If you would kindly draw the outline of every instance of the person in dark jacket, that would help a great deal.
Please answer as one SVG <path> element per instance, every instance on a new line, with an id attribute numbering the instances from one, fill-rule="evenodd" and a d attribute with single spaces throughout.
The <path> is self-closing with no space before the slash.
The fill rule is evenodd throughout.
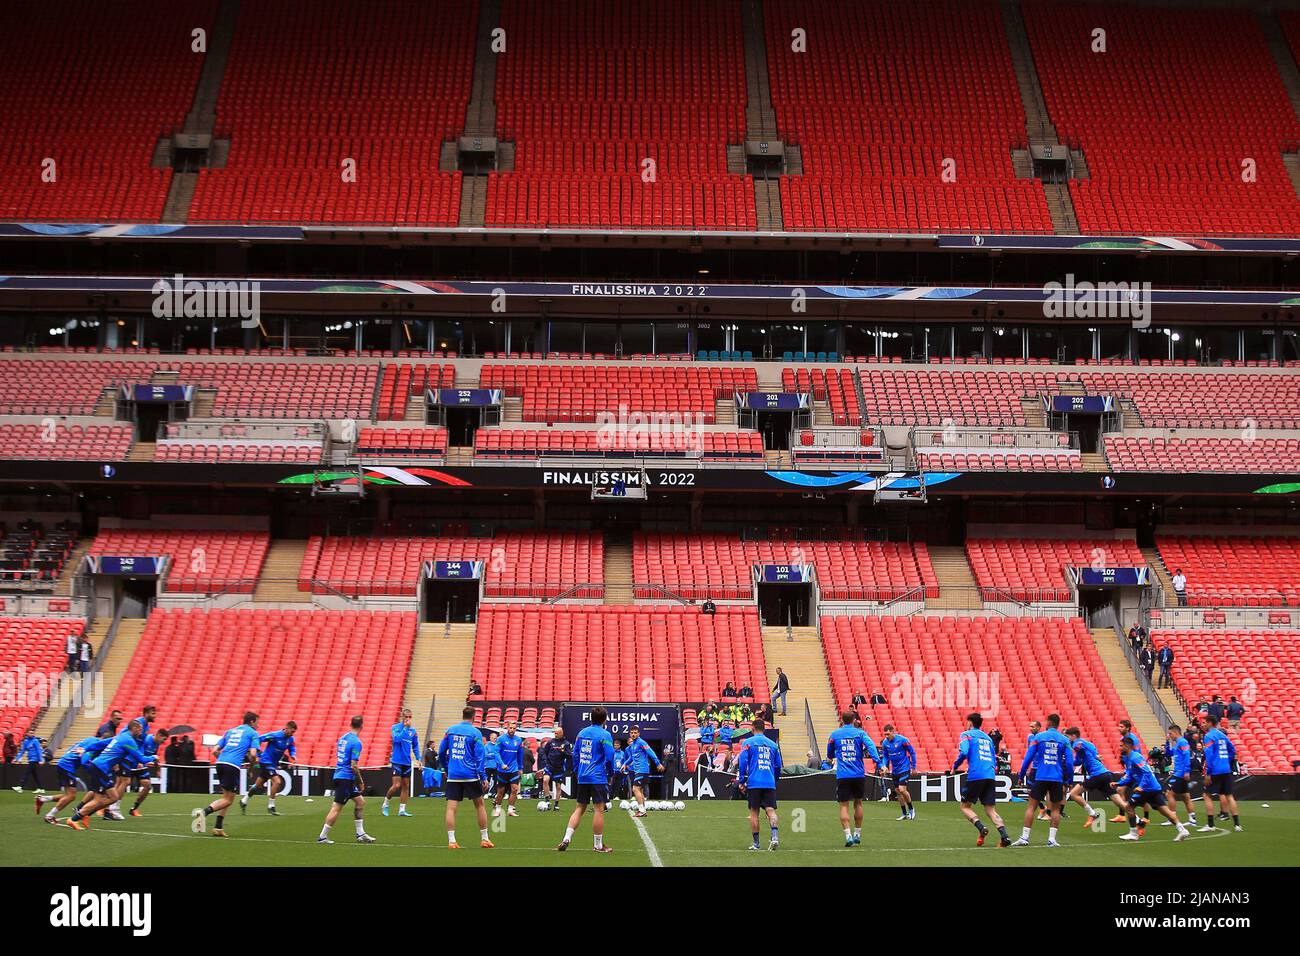
<path id="1" fill-rule="evenodd" d="M 1139 663 L 1149 683 L 1155 667 L 1156 658 L 1154 653 L 1149 645 L 1145 645 L 1142 649 L 1139 655 Z"/>
<path id="2" fill-rule="evenodd" d="M 781 709 L 781 713 L 783 716 L 787 714 L 787 705 L 786 701 L 788 692 L 790 688 L 788 677 L 780 667 L 778 667 L 776 680 L 772 690 L 772 703 L 774 708 L 779 698 Z"/>
<path id="3" fill-rule="evenodd" d="M 1172 687 L 1171 669 L 1175 659 L 1175 654 L 1171 645 L 1166 644 L 1160 651 L 1157 657 L 1157 661 L 1160 669 L 1158 687 Z"/>

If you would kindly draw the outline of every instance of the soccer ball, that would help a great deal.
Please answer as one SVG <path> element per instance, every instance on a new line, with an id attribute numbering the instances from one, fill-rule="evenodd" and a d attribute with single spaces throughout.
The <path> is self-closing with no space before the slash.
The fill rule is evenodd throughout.
<path id="1" fill-rule="evenodd" d="M 619 802 L 619 809 L 625 811 L 629 809 L 629 803 L 626 799 Z"/>
<path id="2" fill-rule="evenodd" d="M 682 801 L 677 801 L 674 806 L 675 811 L 684 811 L 685 807 L 685 803 Z"/>
<path id="3" fill-rule="evenodd" d="M 537 809 L 540 811 L 545 811 L 549 810 L 550 805 L 547 801 L 543 800 L 537 802 Z"/>

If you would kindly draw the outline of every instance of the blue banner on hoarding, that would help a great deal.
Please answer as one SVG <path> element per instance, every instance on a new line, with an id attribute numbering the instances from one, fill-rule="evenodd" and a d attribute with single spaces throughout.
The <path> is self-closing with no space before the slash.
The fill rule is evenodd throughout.
<path id="1" fill-rule="evenodd" d="M 91 558 L 93 570 L 97 573 L 108 575 L 153 576 L 160 575 L 165 558 L 146 556 L 98 556 Z"/>
<path id="2" fill-rule="evenodd" d="M 761 565 L 760 578 L 761 582 L 771 584 L 784 583 L 789 584 L 810 582 L 812 578 L 812 565 L 806 565 L 790 564 L 788 565 Z"/>
<path id="3" fill-rule="evenodd" d="M 170 384 L 161 385 L 149 384 L 136 384 L 131 386 L 125 386 L 126 398 L 136 402 L 163 402 L 172 403 L 187 402 L 191 400 L 193 392 L 193 386 Z"/>
<path id="4" fill-rule="evenodd" d="M 438 560 L 426 563 L 427 576 L 440 580 L 478 580 L 481 576 L 483 562 L 468 560 Z"/>
<path id="5" fill-rule="evenodd" d="M 442 389 L 431 392 L 431 404 L 445 406 L 482 407 L 502 404 L 502 392 L 498 389 Z"/>
<path id="6" fill-rule="evenodd" d="M 743 407 L 756 410 L 795 410 L 808 407 L 808 398 L 807 394 L 788 392 L 752 392 L 745 393 L 742 399 Z"/>
<path id="7" fill-rule="evenodd" d="M 1144 586 L 1148 583 L 1149 571 L 1148 567 L 1119 567 L 1115 568 L 1079 568 L 1079 586 L 1102 587 Z"/>
<path id="8" fill-rule="evenodd" d="M 1050 411 L 1057 413 L 1075 413 L 1098 414 L 1114 412 L 1116 410 L 1115 401 L 1112 396 L 1084 395 L 1052 395 L 1050 399 Z"/>
<path id="9" fill-rule="evenodd" d="M 614 737 L 626 737 L 632 726 L 640 726 L 641 736 L 651 741 L 678 744 L 680 732 L 680 714 L 676 705 L 660 704 L 649 704 L 587 703 L 583 704 L 565 704 L 561 711 L 560 723 L 568 740 L 573 741 L 581 730 L 590 724 L 591 709 L 596 706 L 604 706 L 607 715 L 604 726 Z"/>

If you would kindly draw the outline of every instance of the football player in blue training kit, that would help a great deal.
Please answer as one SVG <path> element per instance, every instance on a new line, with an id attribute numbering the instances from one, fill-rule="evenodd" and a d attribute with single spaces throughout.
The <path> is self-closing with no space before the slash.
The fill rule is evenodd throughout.
<path id="1" fill-rule="evenodd" d="M 1021 838 L 1011 845 L 1017 847 L 1030 845 L 1030 834 L 1037 810 L 1040 805 L 1048 809 L 1050 822 L 1047 847 L 1061 846 L 1057 840 L 1061 807 L 1064 801 L 1064 790 L 1067 782 L 1072 782 L 1074 773 L 1074 760 L 1070 740 L 1059 731 L 1060 715 L 1053 713 L 1047 716 L 1047 728 L 1032 737 L 1019 773 L 1022 782 L 1031 766 L 1034 774 L 1029 793 L 1029 798 Z"/>
<path id="2" fill-rule="evenodd" d="M 226 732 L 215 747 L 215 768 L 222 795 L 202 810 L 204 818 L 215 813 L 217 817 L 213 835 L 225 838 L 224 825 L 225 811 L 234 803 L 239 792 L 241 767 L 246 761 L 251 762 L 259 750 L 260 737 L 256 729 L 259 715 L 250 711 L 243 715 L 243 724 Z"/>
<path id="3" fill-rule="evenodd" d="M 1120 751 L 1125 773 L 1116 785 L 1127 788 L 1132 795 L 1126 807 L 1126 815 L 1130 829 L 1128 833 L 1121 835 L 1120 840 L 1137 841 L 1142 837 L 1135 808 L 1140 805 L 1154 809 L 1178 828 L 1173 842 L 1182 842 L 1188 838 L 1189 832 L 1168 806 L 1165 800 L 1163 788 L 1142 752 L 1134 747 L 1132 741 L 1126 738 L 1121 741 Z"/>
<path id="4" fill-rule="evenodd" d="M 1208 728 L 1203 737 L 1203 749 L 1205 765 L 1204 776 L 1204 797 L 1207 813 L 1206 825 L 1198 828 L 1198 832 L 1212 832 L 1216 829 L 1215 822 L 1216 815 L 1215 798 L 1220 798 L 1223 810 L 1231 815 L 1234 831 L 1243 832 L 1237 803 L 1233 794 L 1233 784 L 1236 761 L 1236 748 L 1221 728 L 1219 717 L 1209 716 L 1205 721 Z"/>
<path id="5" fill-rule="evenodd" d="M 296 757 L 296 745 L 294 738 L 297 728 L 296 722 L 288 721 L 282 730 L 260 735 L 259 740 L 262 746 L 258 756 L 258 761 L 247 792 L 240 798 L 241 814 L 245 814 L 250 798 L 261 783 L 265 782 L 268 795 L 268 805 L 267 810 L 270 815 L 278 815 L 275 800 L 285 781 L 279 774 L 281 762 L 292 763 Z"/>
<path id="6" fill-rule="evenodd" d="M 1110 800 L 1124 814 L 1127 805 L 1124 800 L 1116 791 L 1115 783 L 1116 777 L 1104 764 L 1095 745 L 1082 737 L 1079 727 L 1071 727 L 1066 730 L 1066 736 L 1070 739 L 1074 765 L 1083 769 L 1084 780 L 1070 788 L 1069 798 L 1080 805 L 1085 811 L 1084 829 L 1091 829 L 1103 816 L 1102 812 L 1092 807 L 1087 798 Z"/>
<path id="7" fill-rule="evenodd" d="M 759 851 L 759 810 L 766 812 L 770 832 L 769 851 L 776 851 L 779 845 L 779 833 L 776 790 L 781 771 L 782 764 L 779 746 L 764 734 L 766 726 L 762 718 L 751 721 L 752 734 L 743 744 L 738 763 L 738 783 L 748 802 L 752 843 L 747 849 L 751 851 Z"/>
<path id="8" fill-rule="evenodd" d="M 147 761 L 140 747 L 142 733 L 140 719 L 132 719 L 125 729 L 109 740 L 108 744 L 86 764 L 89 776 L 89 788 L 93 793 L 86 802 L 73 813 L 66 823 L 70 828 L 82 830 L 89 829 L 86 818 L 116 802 L 121 797 L 117 787 L 117 779 L 123 766 L 130 768 Z"/>
<path id="9" fill-rule="evenodd" d="M 1146 753 L 1144 745 L 1131 720 L 1123 719 L 1118 722 L 1118 727 L 1121 737 L 1121 742 L 1127 740 L 1132 748 L 1142 753 Z M 1110 819 L 1111 823 L 1123 823 L 1127 818 L 1123 812 Z M 1127 800 L 1128 796 L 1127 792 L 1121 789 L 1119 794 Z M 1149 809 L 1144 807 L 1144 816 L 1149 820 Z"/>
<path id="10" fill-rule="evenodd" d="M 868 756 L 874 761 L 876 774 L 881 773 L 882 759 L 874 743 L 864 730 L 854 724 L 858 717 L 852 710 L 841 713 L 841 726 L 829 734 L 826 757 L 835 767 L 840 824 L 844 831 L 845 847 L 860 846 L 866 778 L 865 760 Z M 849 803 L 853 802 L 853 828 L 849 822 Z"/>
<path id="11" fill-rule="evenodd" d="M 893 784 L 898 797 L 902 813 L 898 820 L 915 820 L 915 809 L 907 786 L 917 762 L 916 752 L 908 739 L 897 732 L 892 724 L 885 726 L 880 749 L 891 774 Z"/>
<path id="12" fill-rule="evenodd" d="M 599 706 L 592 709 L 589 726 L 580 731 L 574 743 L 573 760 L 575 775 L 575 796 L 577 805 L 569 818 L 564 838 L 556 847 L 556 851 L 566 851 L 589 804 L 593 804 L 593 822 L 594 848 L 596 852 L 607 853 L 613 850 L 603 843 L 605 809 L 608 802 L 608 782 L 613 769 L 614 753 L 612 737 L 604 727 L 607 711 Z"/>
<path id="13" fill-rule="evenodd" d="M 336 745 L 336 764 L 332 780 L 333 800 L 317 840 L 318 844 L 332 845 L 334 841 L 329 838 L 330 831 L 347 802 L 353 801 L 356 842 L 364 844 L 374 843 L 376 839 L 365 832 L 363 818 L 365 802 L 364 795 L 364 782 L 361 775 L 359 764 L 363 746 L 357 732 L 362 729 L 363 719 L 361 715 L 351 717 L 350 731 L 340 737 Z"/>
<path id="14" fill-rule="evenodd" d="M 137 795 L 129 813 L 130 817 L 143 817 L 139 808 L 152 791 L 152 776 L 158 762 L 157 755 L 159 741 L 165 741 L 169 735 L 167 728 L 158 728 L 157 730 L 143 733 L 140 742 L 142 752 L 147 760 L 131 767 L 127 775 L 138 784 Z"/>
<path id="15" fill-rule="evenodd" d="M 501 815 L 501 805 L 503 798 L 508 799 L 507 816 L 517 817 L 518 813 L 516 805 L 522 779 L 523 756 L 526 745 L 524 738 L 517 734 L 517 721 L 506 721 L 506 731 L 496 740 L 497 758 L 497 772 L 493 816 Z"/>
<path id="16" fill-rule="evenodd" d="M 489 837 L 487 809 L 483 800 L 486 788 L 485 747 L 482 733 L 473 723 L 476 714 L 475 707 L 465 707 L 462 712 L 462 721 L 448 728 L 439 746 L 439 760 L 445 775 L 446 812 L 444 818 L 448 841 L 448 849 L 460 850 L 455 833 L 456 812 L 460 802 L 468 800 L 474 804 L 480 835 L 480 847 L 486 849 L 495 848 Z"/>
<path id="17" fill-rule="evenodd" d="M 652 765 L 657 772 L 663 773 L 664 768 L 648 743 L 640 737 L 640 726 L 632 726 L 629 731 L 629 737 L 624 758 L 628 772 L 631 777 L 631 792 L 637 807 L 634 816 L 639 817 L 646 817 L 646 794 L 649 776 Z"/>
<path id="18" fill-rule="evenodd" d="M 392 782 L 381 807 L 381 814 L 387 818 L 391 799 L 396 795 L 399 799 L 398 817 L 412 817 L 406 808 L 408 785 L 412 778 L 413 769 L 419 769 L 421 765 L 418 756 L 420 752 L 418 735 L 412 726 L 412 712 L 408 709 L 403 709 L 399 716 L 399 721 L 391 727 L 392 750 L 390 759 L 392 774 Z"/>
<path id="19" fill-rule="evenodd" d="M 45 803 L 55 804 L 42 816 L 45 822 L 53 825 L 57 823 L 57 814 L 74 801 L 82 787 L 82 783 L 77 775 L 84 757 L 97 755 L 108 745 L 110 738 L 91 737 L 84 739 L 66 751 L 56 765 L 60 793 L 55 795 L 37 795 L 35 799 L 35 809 L 38 816 Z"/>
<path id="20" fill-rule="evenodd" d="M 1171 724 L 1168 728 L 1165 749 L 1170 761 L 1170 775 L 1166 784 L 1166 796 L 1169 803 L 1176 806 L 1180 797 L 1188 814 L 1188 825 L 1196 827 L 1196 814 L 1190 792 L 1192 751 L 1190 742 L 1184 737 L 1182 729 L 1176 724 Z M 1174 825 L 1166 820 L 1160 825 L 1167 826 Z"/>
<path id="21" fill-rule="evenodd" d="M 967 715 L 968 729 L 963 732 L 959 740 L 958 754 L 951 770 L 958 771 L 963 763 L 967 764 L 966 782 L 961 789 L 960 811 L 978 831 L 977 846 L 983 846 L 989 830 L 979 819 L 974 808 L 977 803 L 982 805 L 989 820 L 999 831 L 999 847 L 1011 846 L 1011 842 L 1002 819 L 995 809 L 996 795 L 997 758 L 993 740 L 982 728 L 982 715 L 977 712 Z"/>

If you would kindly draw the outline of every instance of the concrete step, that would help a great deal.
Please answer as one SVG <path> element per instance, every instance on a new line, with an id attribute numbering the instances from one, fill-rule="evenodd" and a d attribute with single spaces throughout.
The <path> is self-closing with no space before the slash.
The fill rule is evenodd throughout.
<path id="1" fill-rule="evenodd" d="M 1164 739 L 1165 734 L 1160 722 L 1151 708 L 1133 672 L 1128 663 L 1117 632 L 1110 628 L 1098 628 L 1089 630 L 1100 658 L 1120 699 L 1143 741 L 1148 747 L 1153 746 Z"/>
<path id="2" fill-rule="evenodd" d="M 101 395 L 92 413 L 97 417 L 103 417 L 114 418 L 116 414 L 116 407 L 117 391 L 112 388 L 106 388 Z"/>
<path id="3" fill-rule="evenodd" d="M 76 575 L 81 567 L 82 561 L 94 540 L 92 535 L 83 534 L 74 550 L 65 563 L 54 585 L 53 593 L 57 596 L 71 596 Z"/>
<path id="4" fill-rule="evenodd" d="M 829 734 L 838 724 L 837 710 L 819 635 L 816 627 L 799 627 L 788 630 L 783 627 L 763 627 L 762 632 L 769 690 L 776 683 L 776 667 L 784 669 L 791 687 L 787 703 L 788 715 L 784 718 L 777 711 L 776 724 L 779 728 L 783 758 L 786 763 L 803 763 L 811 746 L 806 729 L 803 703 L 807 700 L 818 739 L 818 753 L 822 751 Z"/>
<path id="5" fill-rule="evenodd" d="M 252 602 L 301 603 L 312 603 L 312 594 L 310 590 L 300 590 L 297 583 L 300 575 L 308 541 L 300 539 L 275 539 L 271 543 L 256 587 L 252 596 Z"/>
<path id="6" fill-rule="evenodd" d="M 156 448 L 156 443 L 152 442 L 135 442 L 128 451 L 127 461 L 134 462 L 148 462 L 154 459 Z"/>
<path id="7" fill-rule="evenodd" d="M 505 396 L 502 401 L 501 422 L 522 422 L 522 398 Z"/>
<path id="8" fill-rule="evenodd" d="M 1162 588 L 1167 602 L 1175 602 L 1171 574 L 1158 551 L 1155 547 L 1145 547 L 1140 550 Z"/>
<path id="9" fill-rule="evenodd" d="M 942 546 L 932 546 L 928 549 L 939 587 L 939 597 L 925 599 L 925 610 L 977 610 L 983 608 L 983 603 L 964 547 Z"/>
<path id="10" fill-rule="evenodd" d="M 715 420 L 718 425 L 733 425 L 737 424 L 737 419 L 736 406 L 734 400 L 728 399 L 717 399 L 715 403 Z"/>
<path id="11" fill-rule="evenodd" d="M 1090 453 L 1082 453 L 1081 457 L 1083 471 L 1100 473 L 1110 471 L 1110 468 L 1102 452 L 1094 452 Z"/>
<path id="12" fill-rule="evenodd" d="M 432 720 L 433 734 L 436 740 L 448 726 L 459 721 L 467 697 L 475 638 L 475 624 L 419 624 L 403 699 L 405 706 L 413 711 L 413 726 L 424 739 Z"/>
<path id="13" fill-rule="evenodd" d="M 1022 397 L 1021 402 L 1025 420 L 1025 427 L 1032 428 L 1047 428 L 1046 414 L 1041 400 L 1037 397 Z"/>
<path id="14" fill-rule="evenodd" d="M 140 641 L 146 623 L 144 619 L 122 619 L 107 656 L 102 655 L 101 648 L 111 622 L 107 619 L 99 619 L 87 634 L 97 654 L 101 657 L 99 675 L 101 679 L 99 708 L 84 708 L 73 722 L 71 731 L 62 743 L 75 742 L 93 735 L 107 712 Z"/>
<path id="15" fill-rule="evenodd" d="M 611 543 L 606 541 L 604 548 L 604 582 L 605 586 L 604 603 L 608 605 L 630 605 L 634 603 L 632 546 L 630 542 Z"/>

